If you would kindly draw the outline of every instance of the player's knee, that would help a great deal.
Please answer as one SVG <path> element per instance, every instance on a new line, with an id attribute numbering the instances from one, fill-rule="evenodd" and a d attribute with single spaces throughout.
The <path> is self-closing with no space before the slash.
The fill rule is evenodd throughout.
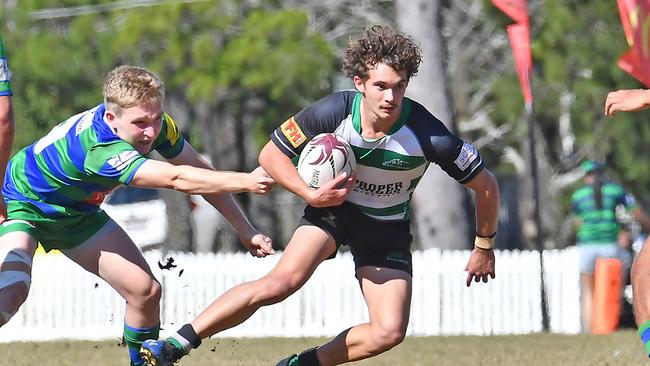
<path id="1" fill-rule="evenodd" d="M 268 304 L 276 303 L 282 301 L 295 292 L 301 287 L 302 281 L 290 274 L 276 274 L 265 277 L 261 294 L 263 303 Z"/>
<path id="2" fill-rule="evenodd" d="M 162 289 L 160 284 L 156 279 L 151 279 L 142 283 L 136 288 L 134 290 L 126 300 L 132 305 L 136 306 L 140 308 L 146 308 L 158 305 L 160 301 L 162 293 Z"/>
<path id="3" fill-rule="evenodd" d="M 397 326 L 391 327 L 371 327 L 371 339 L 373 340 L 373 344 L 376 349 L 374 351 L 379 353 L 384 352 L 391 349 L 404 341 L 406 334 L 406 327 Z"/>
<path id="4" fill-rule="evenodd" d="M 389 350 L 403 342 L 405 335 L 404 333 L 397 331 L 387 331 L 374 334 L 373 335 L 374 344 L 376 348 L 376 352 L 384 352 Z"/>
<path id="5" fill-rule="evenodd" d="M 162 287 L 160 283 L 156 280 L 154 280 L 151 284 L 150 290 L 148 293 L 147 299 L 149 303 L 155 304 L 159 304 L 162 296 Z"/>
<path id="6" fill-rule="evenodd" d="M 159 304 L 162 294 L 162 288 L 160 284 L 157 280 L 152 280 L 149 284 L 148 288 L 144 295 L 144 300 L 146 305 L 154 305 Z"/>

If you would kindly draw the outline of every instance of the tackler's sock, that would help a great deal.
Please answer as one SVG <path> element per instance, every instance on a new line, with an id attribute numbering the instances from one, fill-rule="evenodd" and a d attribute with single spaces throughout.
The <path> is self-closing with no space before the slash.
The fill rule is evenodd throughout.
<path id="1" fill-rule="evenodd" d="M 140 348 L 143 342 L 148 339 L 158 339 L 160 327 L 159 324 L 153 327 L 136 328 L 132 327 L 125 323 L 123 334 L 124 340 L 127 346 L 130 358 L 131 366 L 138 366 L 145 365 L 144 361 L 139 354 Z"/>

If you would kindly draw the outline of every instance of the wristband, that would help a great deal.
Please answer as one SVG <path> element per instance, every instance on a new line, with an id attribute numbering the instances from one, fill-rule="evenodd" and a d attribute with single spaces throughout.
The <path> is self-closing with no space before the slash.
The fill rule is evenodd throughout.
<path id="1" fill-rule="evenodd" d="M 477 235 L 475 238 L 474 246 L 482 249 L 489 250 L 493 248 L 494 240 L 494 236 L 490 237 L 482 237 Z"/>
<path id="2" fill-rule="evenodd" d="M 493 234 L 485 236 L 484 235 L 476 234 L 477 237 L 481 238 L 494 239 L 496 235 L 496 230 Z"/>

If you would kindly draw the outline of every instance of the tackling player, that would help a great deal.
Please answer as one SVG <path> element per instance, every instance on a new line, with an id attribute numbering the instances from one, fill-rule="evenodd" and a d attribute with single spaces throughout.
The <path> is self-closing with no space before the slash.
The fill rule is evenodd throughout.
<path id="1" fill-rule="evenodd" d="M 271 240 L 254 228 L 229 193 L 246 191 L 262 194 L 269 192 L 274 182 L 261 167 L 250 173 L 217 172 L 182 138 L 173 120 L 164 110 L 164 86 L 158 76 L 145 69 L 132 66 L 120 66 L 110 72 L 104 82 L 104 103 L 71 117 L 51 130 L 47 135 L 19 152 L 10 160 L 2 192 L 7 203 L 8 219 L 0 227 L 0 325 L 6 324 L 26 299 L 30 287 L 32 259 L 38 242 L 47 250 L 58 249 L 76 263 L 105 280 L 126 300 L 124 335 L 132 365 L 144 364 L 138 353 L 142 341 L 158 335 L 161 288 L 139 250 L 123 230 L 99 207 L 105 195 L 120 185 L 171 189 L 192 194 L 200 194 L 224 215 L 235 228 L 244 244 L 253 255 L 262 257 L 272 253 Z M 158 151 L 168 162 L 153 160 L 146 157 L 153 150 Z"/>

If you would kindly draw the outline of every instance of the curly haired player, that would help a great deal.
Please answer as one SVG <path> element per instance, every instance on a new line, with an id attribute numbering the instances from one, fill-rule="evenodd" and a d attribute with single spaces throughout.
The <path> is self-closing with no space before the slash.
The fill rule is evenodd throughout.
<path id="1" fill-rule="evenodd" d="M 375 356 L 401 343 L 405 336 L 409 319 L 412 284 L 411 236 L 409 218 L 411 196 L 430 162 L 436 163 L 454 179 L 476 192 L 477 237 L 467 267 L 467 284 L 495 276 L 495 263 L 492 245 L 497 225 L 499 192 L 496 180 L 484 166 L 481 156 L 473 146 L 455 136 L 420 104 L 404 96 L 410 78 L 417 72 L 421 59 L 420 50 L 409 37 L 383 26 L 373 26 L 349 45 L 343 60 L 344 71 L 353 80 L 356 90 L 337 92 L 318 101 L 284 122 L 272 135 L 259 157 L 260 163 L 277 182 L 306 201 L 304 216 L 276 266 L 262 278 L 236 286 L 219 297 L 195 319 L 166 340 L 153 340 L 143 343 L 142 353 L 152 366 L 170 365 L 199 345 L 202 339 L 242 323 L 261 307 L 282 301 L 299 289 L 309 278 L 320 263 L 335 256 L 340 245 L 349 246 L 354 258 L 357 279 L 368 307 L 369 321 L 346 329 L 329 342 L 282 359 L 277 366 L 325 366 L 342 364 Z M 323 132 L 335 133 L 350 143 L 357 161 L 354 177 L 342 175 L 313 191 L 300 177 L 292 163 L 310 139 Z"/>

